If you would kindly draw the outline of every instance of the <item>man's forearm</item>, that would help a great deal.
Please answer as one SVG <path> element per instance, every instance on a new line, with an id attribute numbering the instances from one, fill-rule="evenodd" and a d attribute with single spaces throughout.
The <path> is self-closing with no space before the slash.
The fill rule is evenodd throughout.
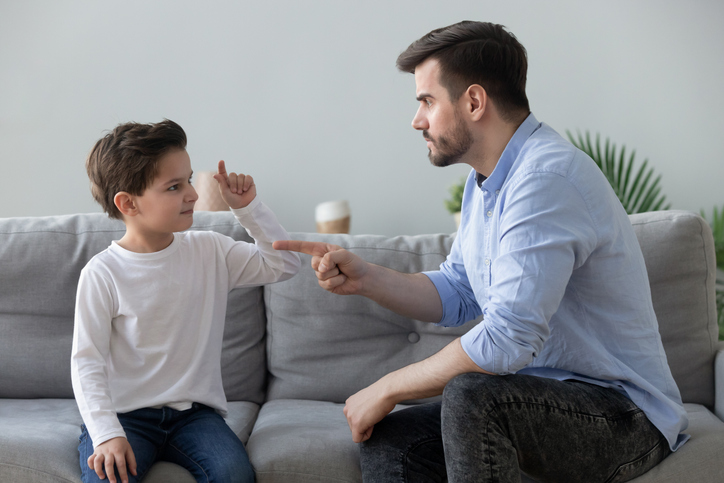
<path id="1" fill-rule="evenodd" d="M 424 360 L 393 372 L 384 377 L 380 380 L 387 394 L 397 403 L 408 400 L 432 397 L 442 394 L 444 388 L 450 380 L 459 375 L 472 372 L 489 373 L 476 365 L 465 352 L 459 338 L 449 344 L 436 354 Z"/>
<path id="2" fill-rule="evenodd" d="M 360 295 L 367 297 L 384 307 L 404 316 L 426 322 L 439 322 L 442 317 L 442 303 L 438 292 L 435 286 L 427 276 L 421 273 L 409 274 L 376 265 L 370 264 Z"/>

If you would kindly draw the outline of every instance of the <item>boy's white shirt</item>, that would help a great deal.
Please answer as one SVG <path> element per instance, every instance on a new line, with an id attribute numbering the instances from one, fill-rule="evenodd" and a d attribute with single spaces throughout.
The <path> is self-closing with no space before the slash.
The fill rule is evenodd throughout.
<path id="1" fill-rule="evenodd" d="M 289 237 L 274 215 L 257 197 L 247 207 L 231 212 L 257 243 L 239 242 L 216 232 L 193 232 L 175 233 L 173 243 L 164 250 L 153 253 L 136 253 L 123 249 L 116 242 L 90 260 L 81 273 L 77 294 L 71 364 L 72 383 L 79 410 L 95 447 L 112 438 L 126 436 L 115 414 L 142 408 L 167 406 L 180 410 L 189 409 L 194 402 L 206 404 L 225 416 L 227 406 L 221 378 L 220 361 L 228 292 L 233 288 L 273 283 L 291 278 L 300 269 L 299 257 L 291 252 L 273 250 L 271 243 Z"/>

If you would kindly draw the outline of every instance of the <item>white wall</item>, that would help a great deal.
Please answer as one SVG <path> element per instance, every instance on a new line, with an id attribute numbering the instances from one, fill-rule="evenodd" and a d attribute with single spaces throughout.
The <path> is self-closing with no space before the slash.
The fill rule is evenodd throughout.
<path id="1" fill-rule="evenodd" d="M 353 211 L 352 232 L 393 235 L 454 231 L 454 223 L 443 207 L 449 185 L 467 172 L 467 167 L 434 168 L 429 164 L 421 135 L 409 126 L 416 109 L 413 76 L 395 71 L 396 55 L 429 30 L 465 19 L 488 20 L 507 25 L 526 47 L 529 55 L 528 93 L 535 116 L 560 131 L 590 130 L 637 149 L 639 163 L 646 157 L 663 179 L 663 190 L 674 208 L 697 211 L 724 204 L 724 120 L 724 2 L 714 0 L 514 1 L 328 0 L 242 1 L 106 1 L 2 0 L 0 10 L 0 217 L 49 215 L 99 211 L 89 193 L 83 162 L 89 149 L 105 131 L 124 121 L 154 122 L 170 117 L 186 129 L 194 170 L 213 170 L 218 159 L 225 159 L 231 168 L 254 174 L 262 197 L 290 231 L 314 231 L 313 207 L 324 200 L 348 199 Z"/>

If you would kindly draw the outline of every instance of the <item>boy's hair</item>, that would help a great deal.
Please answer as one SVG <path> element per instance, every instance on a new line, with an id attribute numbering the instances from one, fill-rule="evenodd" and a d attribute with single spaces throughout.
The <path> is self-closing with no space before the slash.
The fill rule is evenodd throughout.
<path id="1" fill-rule="evenodd" d="M 126 192 L 132 195 L 141 195 L 154 179 L 157 173 L 159 159 L 173 149 L 186 149 L 187 140 L 184 130 L 173 121 L 166 119 L 159 123 L 143 124 L 132 122 L 119 125 L 95 144 L 86 161 L 86 168 L 91 184 L 92 195 L 110 218 L 122 219 L 122 215 L 114 203 L 114 196 L 120 192 Z"/>
<path id="2" fill-rule="evenodd" d="M 404 72 L 414 73 L 416 67 L 429 58 L 437 59 L 440 67 L 440 84 L 444 86 L 453 101 L 459 99 L 469 86 L 475 84 L 481 85 L 499 110 L 502 117 L 508 121 L 513 121 L 529 113 L 529 103 L 525 92 L 527 69 L 526 49 L 504 26 L 487 22 L 462 21 L 458 23 L 432 31 L 410 45 L 398 58 L 396 64 L 398 69 Z"/>

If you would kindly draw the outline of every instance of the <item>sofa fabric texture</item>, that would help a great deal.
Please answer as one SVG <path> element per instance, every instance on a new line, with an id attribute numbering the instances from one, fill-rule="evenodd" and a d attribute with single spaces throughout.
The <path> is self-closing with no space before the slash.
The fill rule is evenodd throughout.
<path id="1" fill-rule="evenodd" d="M 221 370 L 229 406 L 228 423 L 245 443 L 259 482 L 360 482 L 359 448 L 353 443 L 342 410 L 346 398 L 391 371 L 430 356 L 479 321 L 472 321 L 453 330 L 401 317 L 359 296 L 336 296 L 321 289 L 309 264 L 310 257 L 302 254 L 302 270 L 291 280 L 270 286 L 233 290 L 229 297 Z M 70 362 L 75 294 L 79 272 L 88 260 L 124 234 L 124 225 L 99 213 L 64 216 L 0 219 L 0 482 L 78 482 L 80 476 L 77 447 L 81 421 L 73 396 L 70 378 Z M 630 216 L 647 264 L 653 300 L 668 361 L 689 415 L 691 440 L 654 469 L 633 482 L 724 482 L 724 369 L 724 349 L 718 341 L 714 295 L 715 259 L 711 232 L 705 221 L 691 212 L 665 211 Z M 345 247 L 369 261 L 407 273 L 436 269 L 448 253 L 455 234 L 388 237 L 369 235 L 323 235 L 311 233 L 291 233 L 292 238 L 324 241 Z M 240 240 L 250 240 L 230 213 L 197 212 L 192 229 L 214 230 Z M 144 480 L 150 482 L 193 482 L 192 475 L 174 464 L 158 462 Z"/>

